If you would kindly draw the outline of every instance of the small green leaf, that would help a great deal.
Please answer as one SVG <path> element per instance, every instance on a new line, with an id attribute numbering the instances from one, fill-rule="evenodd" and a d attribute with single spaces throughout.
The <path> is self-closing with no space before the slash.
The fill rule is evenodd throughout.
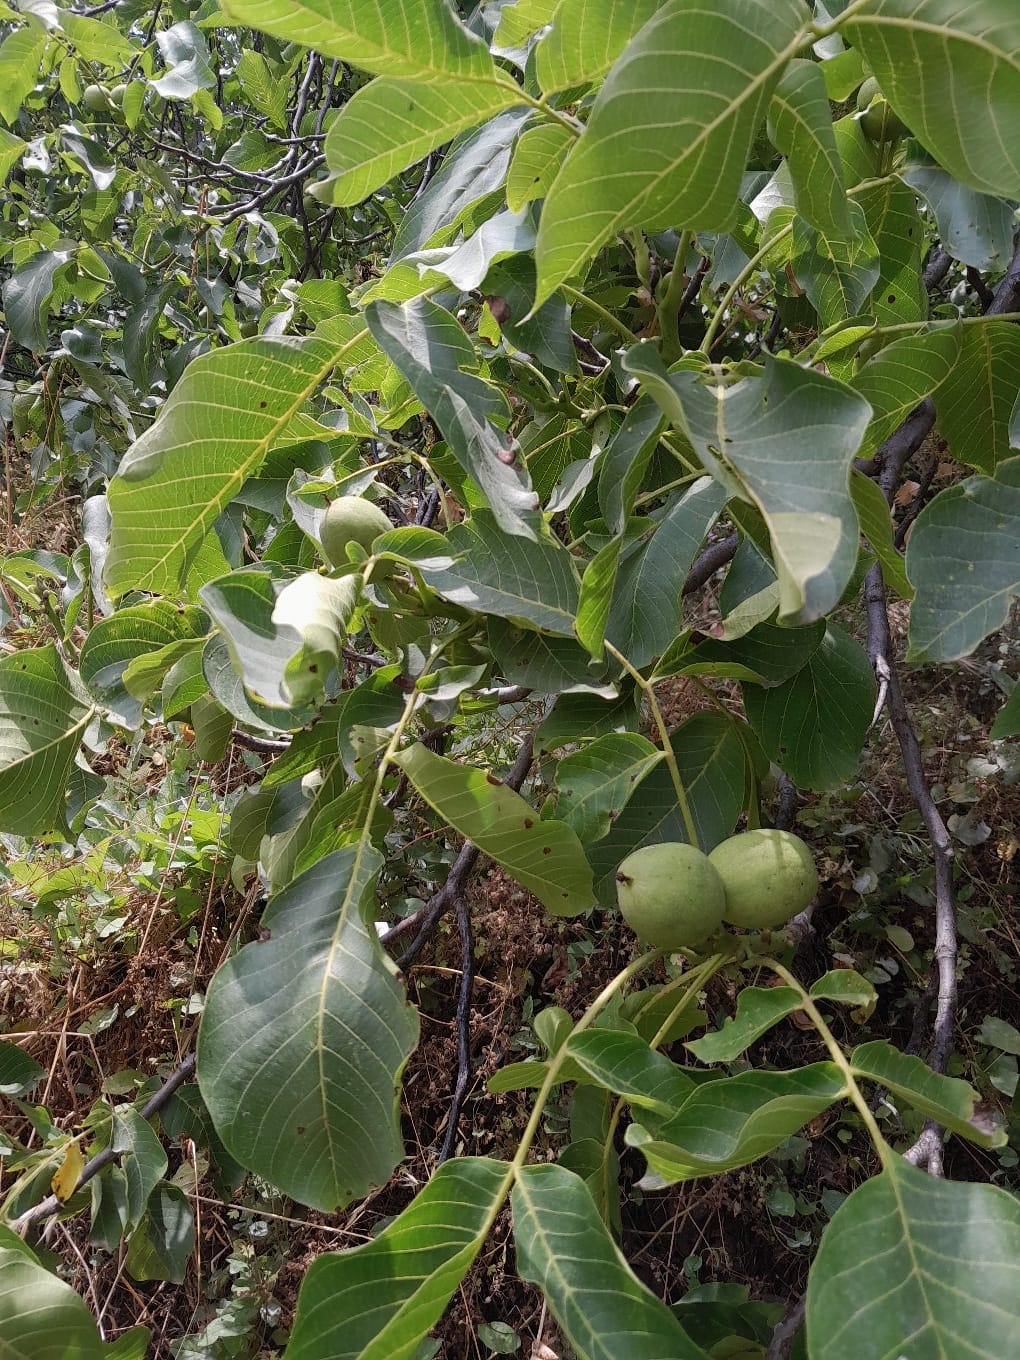
<path id="1" fill-rule="evenodd" d="M 494 114 L 519 102 L 518 87 L 510 80 L 504 84 L 463 82 L 453 79 L 428 81 L 379 77 L 355 93 L 342 107 L 330 127 L 324 148 L 331 177 L 315 186 L 314 196 L 334 206 L 354 206 L 461 130 L 475 126 Z"/>
<path id="2" fill-rule="evenodd" d="M 399 77 L 426 78 L 446 75 L 472 82 L 495 79 L 494 66 L 483 42 L 461 23 L 445 0 L 389 0 L 384 4 L 365 5 L 362 0 L 279 0 L 228 0 L 227 13 L 240 24 L 256 28 L 290 42 L 298 41 L 322 54 L 368 70 Z"/>
<path id="3" fill-rule="evenodd" d="M 536 72 L 540 88 L 547 93 L 579 87 L 592 82 L 609 70 L 629 42 L 661 4 L 661 0 L 558 0 L 549 30 L 538 45 L 536 57 Z"/>
<path id="4" fill-rule="evenodd" d="M 167 1156 L 158 1136 L 150 1125 L 133 1106 L 125 1105 L 114 1109 L 112 1119 L 112 1146 L 114 1151 L 121 1155 L 121 1169 L 125 1175 L 127 1216 L 124 1225 L 124 1233 L 129 1233 L 141 1222 L 153 1191 L 168 1169 Z"/>
<path id="5" fill-rule="evenodd" d="M 46 1072 L 25 1050 L 14 1044 L 0 1041 L 0 1095 L 8 1097 L 21 1095 L 32 1087 Z"/>
<path id="6" fill-rule="evenodd" d="M 815 62 L 795 58 L 786 68 L 773 95 L 769 113 L 770 137 L 777 149 L 786 157 L 794 187 L 797 211 L 815 230 L 834 236 L 849 234 L 851 228 L 848 204 L 842 180 L 842 169 L 832 128 L 832 117 L 822 68 Z"/>
<path id="7" fill-rule="evenodd" d="M 1005 268 L 1011 256 L 1015 217 L 1013 205 L 1003 198 L 977 193 L 957 181 L 937 164 L 912 158 L 899 172 L 901 179 L 925 199 L 935 216 L 940 243 L 951 257 L 984 273 L 994 273 Z"/>
<path id="8" fill-rule="evenodd" d="M 560 760 L 556 772 L 557 793 L 556 812 L 559 819 L 571 826 L 583 844 L 602 839 L 639 784 L 664 758 L 663 753 L 642 736 L 630 732 L 604 736 Z"/>
<path id="9" fill-rule="evenodd" d="M 560 123 L 547 123 L 525 129 L 514 148 L 506 179 L 506 197 L 508 209 L 516 213 L 536 199 L 544 198 L 574 140 L 569 128 Z"/>
<path id="10" fill-rule="evenodd" d="M 996 1126 L 985 1116 L 976 1113 L 980 1095 L 968 1082 L 934 1073 L 918 1056 L 904 1054 L 885 1041 L 879 1040 L 858 1046 L 851 1055 L 851 1062 L 856 1076 L 879 1083 L 894 1092 L 928 1118 L 984 1147 L 1002 1147 L 1008 1139 L 1005 1130 Z"/>
<path id="11" fill-rule="evenodd" d="M 520 1168 L 512 1198 L 518 1273 L 540 1288 L 579 1360 L 707 1360 L 705 1353 L 690 1340 L 671 1311 L 637 1280 L 611 1236 L 583 1180 L 562 1166 L 536 1165 Z"/>
<path id="12" fill-rule="evenodd" d="M 873 985 L 858 973 L 850 969 L 837 969 L 826 973 L 810 987 L 810 996 L 814 999 L 823 999 L 857 1007 L 869 1007 L 874 1005 L 877 999 L 877 993 Z"/>
<path id="13" fill-rule="evenodd" d="M 395 759 L 425 800 L 461 834 L 494 859 L 556 915 L 576 915 L 594 905 L 590 870 L 577 834 L 562 821 L 543 820 L 523 798 L 492 775 L 434 754 L 419 743 L 400 753 Z"/>
<path id="14" fill-rule="evenodd" d="M 849 1348 L 856 1360 L 880 1360 L 909 1355 L 912 1360 L 997 1360 L 1011 1353 L 1020 1324 L 1020 1294 L 1016 1287 L 1017 1262 L 1020 1258 L 1020 1206 L 1015 1196 L 994 1186 L 940 1180 L 895 1157 L 887 1159 L 882 1173 L 861 1185 L 841 1204 L 826 1229 L 810 1274 L 807 1298 L 807 1336 L 811 1360 L 845 1360 Z"/>
<path id="15" fill-rule="evenodd" d="M 179 608 L 167 602 L 151 601 L 118 611 L 94 626 L 83 644 L 79 660 L 79 672 L 84 683 L 108 711 L 113 721 L 127 728 L 138 728 L 142 719 L 142 703 L 153 667 L 152 654 L 162 653 L 167 660 L 176 659 L 176 644 L 184 644 L 187 650 L 200 646 L 210 630 L 208 619 L 202 610 L 192 607 Z M 133 663 L 135 677 L 142 666 L 147 685 L 128 688 L 127 674 Z"/>
<path id="16" fill-rule="evenodd" d="M 800 672 L 784 684 L 771 689 L 744 687 L 744 698 L 748 720 L 768 756 L 779 764 L 800 787 L 822 790 L 843 785 L 856 768 L 871 718 L 875 699 L 875 679 L 867 657 L 860 645 L 837 625 L 830 623 L 821 644 Z"/>
<path id="17" fill-rule="evenodd" d="M 0 115 L 8 125 L 13 124 L 25 99 L 35 87 L 40 75 L 40 67 L 48 39 L 45 29 L 34 17 L 29 16 L 23 26 L 8 34 L 0 45 Z"/>
<path id="18" fill-rule="evenodd" d="M 698 1087 L 675 1117 L 651 1130 L 632 1124 L 625 1135 L 628 1145 L 640 1148 L 651 1169 L 663 1182 L 670 1184 L 743 1166 L 774 1150 L 789 1136 L 846 1094 L 845 1082 L 838 1068 L 829 1061 L 788 1072 L 749 1071 Z"/>
<path id="19" fill-rule="evenodd" d="M 825 623 L 821 620 L 801 627 L 783 627 L 770 623 L 762 623 L 732 641 L 706 637 L 693 646 L 689 636 L 682 638 L 664 654 L 656 668 L 655 676 L 704 674 L 731 677 L 766 686 L 782 684 L 801 671 L 820 646 L 825 634 Z"/>
<path id="20" fill-rule="evenodd" d="M 735 723 L 718 712 L 705 712 L 696 715 L 673 732 L 672 742 L 702 848 L 706 852 L 730 835 L 743 806 L 746 775 L 745 750 Z M 667 841 L 682 841 L 688 839 L 669 770 L 662 764 L 640 781 L 606 837 L 586 849 L 594 872 L 599 901 L 608 906 L 616 902 L 615 870 L 622 859 L 641 846 Z"/>
<path id="21" fill-rule="evenodd" d="M 533 542 L 503 533 L 491 512 L 477 510 L 470 519 L 451 530 L 447 536 L 447 549 L 458 559 L 453 566 L 433 569 L 423 565 L 420 572 L 429 585 L 451 602 L 553 634 L 572 638 L 578 601 L 578 585 L 572 557 L 554 537 L 544 535 Z"/>
<path id="22" fill-rule="evenodd" d="M 862 533 L 874 551 L 880 563 L 885 584 L 903 599 L 911 600 L 915 592 L 906 574 L 904 559 L 895 546 L 891 511 L 879 485 L 855 469 L 851 474 L 851 493 L 860 523 Z"/>
<path id="23" fill-rule="evenodd" d="M 869 458 L 925 397 L 934 392 L 951 374 L 960 357 L 962 338 L 969 328 L 953 326 L 939 326 L 920 334 L 904 336 L 888 345 L 861 367 L 851 381 L 851 385 L 872 407 L 872 416 L 860 449 L 860 457 Z"/>
<path id="24" fill-rule="evenodd" d="M 878 282 L 880 275 L 880 253 L 869 229 L 863 208 L 855 201 L 848 201 L 849 224 L 842 233 L 818 231 L 798 214 L 794 219 L 791 240 L 793 269 L 797 279 L 817 313 L 823 328 L 858 314 Z"/>
<path id="25" fill-rule="evenodd" d="M 738 994 L 736 1015 L 726 1019 L 721 1030 L 685 1045 L 699 1061 L 707 1063 L 730 1063 L 747 1049 L 751 1044 L 784 1018 L 801 1007 L 801 997 L 794 989 L 783 987 L 765 988 L 745 987 Z"/>
<path id="26" fill-rule="evenodd" d="M 605 636 L 637 668 L 642 668 L 662 654 L 679 631 L 683 585 L 703 540 L 725 504 L 726 494 L 719 482 L 707 477 L 694 482 L 668 508 L 649 539 L 622 549 Z"/>
<path id="27" fill-rule="evenodd" d="M 592 1080 L 624 1098 L 634 1107 L 647 1109 L 667 1118 L 674 1114 L 695 1088 L 693 1081 L 674 1063 L 662 1054 L 649 1048 L 648 1044 L 636 1034 L 618 1030 L 589 1029 L 568 1039 L 566 1047 L 568 1053 Z"/>
<path id="28" fill-rule="evenodd" d="M 129 1238 L 126 1259 L 126 1270 L 136 1280 L 163 1280 L 178 1284 L 182 1283 L 190 1265 L 195 1247 L 195 1223 L 189 1200 L 182 1190 L 169 1182 L 161 1181 L 154 1189 L 141 1223 Z"/>
<path id="29" fill-rule="evenodd" d="M 959 358 L 934 395 L 940 427 L 955 458 L 991 476 L 999 463 L 1011 457 L 1010 420 L 1017 397 L 1017 374 L 1020 369 L 1020 328 L 1010 322 L 994 321 L 962 327 L 963 335 Z"/>

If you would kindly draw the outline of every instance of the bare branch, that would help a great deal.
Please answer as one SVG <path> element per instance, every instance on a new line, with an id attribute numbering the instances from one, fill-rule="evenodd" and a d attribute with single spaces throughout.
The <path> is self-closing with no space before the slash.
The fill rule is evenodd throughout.
<path id="1" fill-rule="evenodd" d="M 459 1119 L 471 1075 L 470 1031 L 471 999 L 474 977 L 474 945 L 469 906 L 463 895 L 456 900 L 456 914 L 461 941 L 461 973 L 457 1005 L 458 1069 L 442 1147 L 437 1160 L 437 1165 L 447 1161 L 453 1154 L 456 1143 Z"/>

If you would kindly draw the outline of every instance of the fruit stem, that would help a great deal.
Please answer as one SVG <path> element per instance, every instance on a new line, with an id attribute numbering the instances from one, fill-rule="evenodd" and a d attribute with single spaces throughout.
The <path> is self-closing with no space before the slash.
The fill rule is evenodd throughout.
<path id="1" fill-rule="evenodd" d="M 649 1048 L 654 1052 L 663 1041 L 675 1019 L 726 961 L 726 956 L 717 954 L 702 962 L 689 972 L 674 979 L 654 994 L 634 1015 L 635 1021 L 653 1004 L 659 1001 L 666 991 L 685 984 L 683 993 L 649 1043 Z M 609 1171 L 616 1130 L 627 1101 L 619 1096 L 613 1107 L 604 1141 L 600 1173 L 607 1204 L 609 1193 Z"/>
<path id="2" fill-rule="evenodd" d="M 607 639 L 605 643 L 606 650 L 619 662 L 632 677 L 647 699 L 652 716 L 659 733 L 665 760 L 671 776 L 689 844 L 698 849 L 702 848 L 690 806 L 668 730 L 654 691 L 654 682 L 645 678 L 615 646 Z"/>
<path id="3" fill-rule="evenodd" d="M 773 958 L 763 958 L 759 961 L 771 970 L 788 986 L 797 992 L 801 999 L 801 1007 L 811 1020 L 830 1055 L 833 1062 L 843 1074 L 847 1088 L 846 1093 L 856 1107 L 884 1166 L 894 1155 L 892 1149 L 884 1137 L 866 1100 L 857 1083 L 853 1068 L 810 995 L 789 970 Z"/>
<path id="4" fill-rule="evenodd" d="M 545 1106 L 553 1088 L 561 1081 L 560 1072 L 569 1057 L 566 1051 L 568 1039 L 588 1028 L 608 1002 L 635 976 L 663 955 L 664 950 L 656 948 L 641 955 L 612 979 L 587 1008 L 551 1060 L 543 1082 L 536 1096 L 532 1112 L 510 1167 L 510 1172 L 514 1174 L 525 1164 L 532 1143 L 539 1129 Z"/>

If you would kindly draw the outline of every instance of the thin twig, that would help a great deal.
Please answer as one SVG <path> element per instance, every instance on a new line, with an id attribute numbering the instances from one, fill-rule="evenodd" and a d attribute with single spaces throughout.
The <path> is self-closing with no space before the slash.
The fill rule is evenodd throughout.
<path id="1" fill-rule="evenodd" d="M 469 907 L 466 898 L 462 896 L 456 900 L 456 914 L 461 941 L 461 973 L 456 1016 L 458 1040 L 458 1068 L 443 1142 L 436 1164 L 446 1162 L 453 1154 L 456 1142 L 459 1119 L 471 1075 L 470 1029 L 471 1000 L 474 977 L 474 944 Z"/>
<path id="2" fill-rule="evenodd" d="M 189 1054 L 165 1082 L 142 1107 L 139 1113 L 142 1120 L 147 1120 L 164 1107 L 172 1096 L 194 1073 L 196 1060 L 194 1054 Z M 64 1207 L 65 1201 L 54 1194 L 46 1197 L 40 1203 L 25 1211 L 12 1225 L 14 1231 L 24 1236 L 33 1225 L 57 1213 Z M 102 1150 L 86 1163 L 72 1193 L 76 1193 L 108 1165 L 115 1161 L 121 1154 L 110 1146 Z"/>
<path id="3" fill-rule="evenodd" d="M 953 851 L 947 827 L 933 799 L 924 772 L 920 747 L 903 695 L 893 656 L 890 630 L 880 563 L 876 563 L 867 574 L 865 594 L 868 616 L 868 654 L 876 668 L 883 662 L 888 674 L 887 705 L 891 724 L 900 746 L 908 787 L 926 828 L 933 853 L 935 881 L 935 939 L 934 960 L 938 976 L 937 1002 L 929 1064 L 936 1073 L 945 1073 L 951 1049 L 957 990 L 956 971 L 957 943 L 952 873 Z M 936 1151 L 934 1137 L 928 1127 L 911 1153 L 920 1165 L 925 1162 L 933 1175 L 941 1169 L 941 1142 Z"/>

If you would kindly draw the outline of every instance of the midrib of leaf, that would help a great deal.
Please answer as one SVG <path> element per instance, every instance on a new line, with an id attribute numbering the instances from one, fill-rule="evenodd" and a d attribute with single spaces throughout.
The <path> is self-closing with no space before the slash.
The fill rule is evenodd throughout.
<path id="1" fill-rule="evenodd" d="M 249 454 L 234 472 L 226 480 L 222 492 L 210 500 L 201 514 L 192 521 L 184 535 L 169 545 L 163 556 L 150 565 L 146 578 L 151 580 L 157 571 L 163 571 L 175 551 L 180 550 L 186 554 L 186 545 L 195 526 L 211 526 L 241 489 L 250 469 L 262 463 L 276 439 L 289 424 L 303 404 L 350 349 L 362 341 L 368 333 L 366 325 L 354 336 L 338 347 L 295 395 L 293 401 L 265 435 L 252 446 Z M 144 589 L 144 584 L 139 582 L 137 588 Z"/>
<path id="2" fill-rule="evenodd" d="M 519 1178 L 516 1183 L 516 1190 L 523 1198 L 528 1199 L 532 1225 L 537 1236 L 541 1239 L 550 1274 L 558 1280 L 565 1296 L 576 1297 L 577 1291 L 571 1287 L 559 1264 L 558 1258 L 552 1250 L 550 1240 L 540 1221 L 540 1217 L 531 1201 L 526 1188 L 526 1182 Z M 605 1357 L 605 1360 L 615 1360 L 610 1352 L 603 1347 L 600 1337 L 592 1331 L 589 1325 L 586 1330 L 591 1355 Z"/>
<path id="3" fill-rule="evenodd" d="M 422 62 L 420 68 L 421 75 L 400 75 L 402 79 L 439 80 L 445 79 L 462 83 L 511 87 L 520 93 L 520 85 L 493 64 L 491 71 L 486 73 L 455 70 Z M 345 29 L 330 18 L 300 3 L 295 3 L 292 13 L 296 22 L 301 17 L 307 16 L 313 26 L 331 24 L 348 39 L 355 38 L 375 56 L 366 51 L 366 59 L 380 64 L 387 61 L 407 63 L 408 53 L 392 47 L 371 42 L 354 30 Z M 259 27 L 251 14 L 234 15 L 232 6 L 228 0 L 223 7 L 228 14 L 242 22 L 251 23 L 253 27 Z M 370 70 L 355 60 L 351 64 L 363 70 Z M 296 40 L 305 45 L 299 36 Z"/>
<path id="4" fill-rule="evenodd" d="M 699 149 L 704 141 L 728 120 L 770 80 L 775 72 L 780 71 L 810 38 L 810 29 L 802 28 L 786 47 L 777 54 L 774 61 L 749 82 L 741 96 L 727 105 L 723 111 L 710 123 L 705 125 L 689 142 L 685 143 L 682 154 L 675 158 L 649 182 L 637 197 L 629 202 L 611 218 L 605 239 L 623 225 L 632 223 L 641 206 L 663 181 L 676 174 L 678 167 L 688 161 Z"/>
<path id="5" fill-rule="evenodd" d="M 898 1211 L 900 1220 L 902 1238 L 907 1250 L 911 1265 L 911 1274 L 916 1277 L 928 1317 L 933 1319 L 935 1314 L 929 1303 L 928 1296 L 924 1281 L 924 1274 L 919 1264 L 909 1231 L 909 1219 L 901 1194 L 896 1173 L 890 1169 L 893 1163 L 889 1160 L 886 1170 Z M 938 1328 L 929 1323 L 927 1328 L 931 1330 L 939 1350 L 940 1360 L 953 1360 L 944 1350 Z M 885 1152 L 886 1159 L 896 1156 L 896 1153 Z"/>

